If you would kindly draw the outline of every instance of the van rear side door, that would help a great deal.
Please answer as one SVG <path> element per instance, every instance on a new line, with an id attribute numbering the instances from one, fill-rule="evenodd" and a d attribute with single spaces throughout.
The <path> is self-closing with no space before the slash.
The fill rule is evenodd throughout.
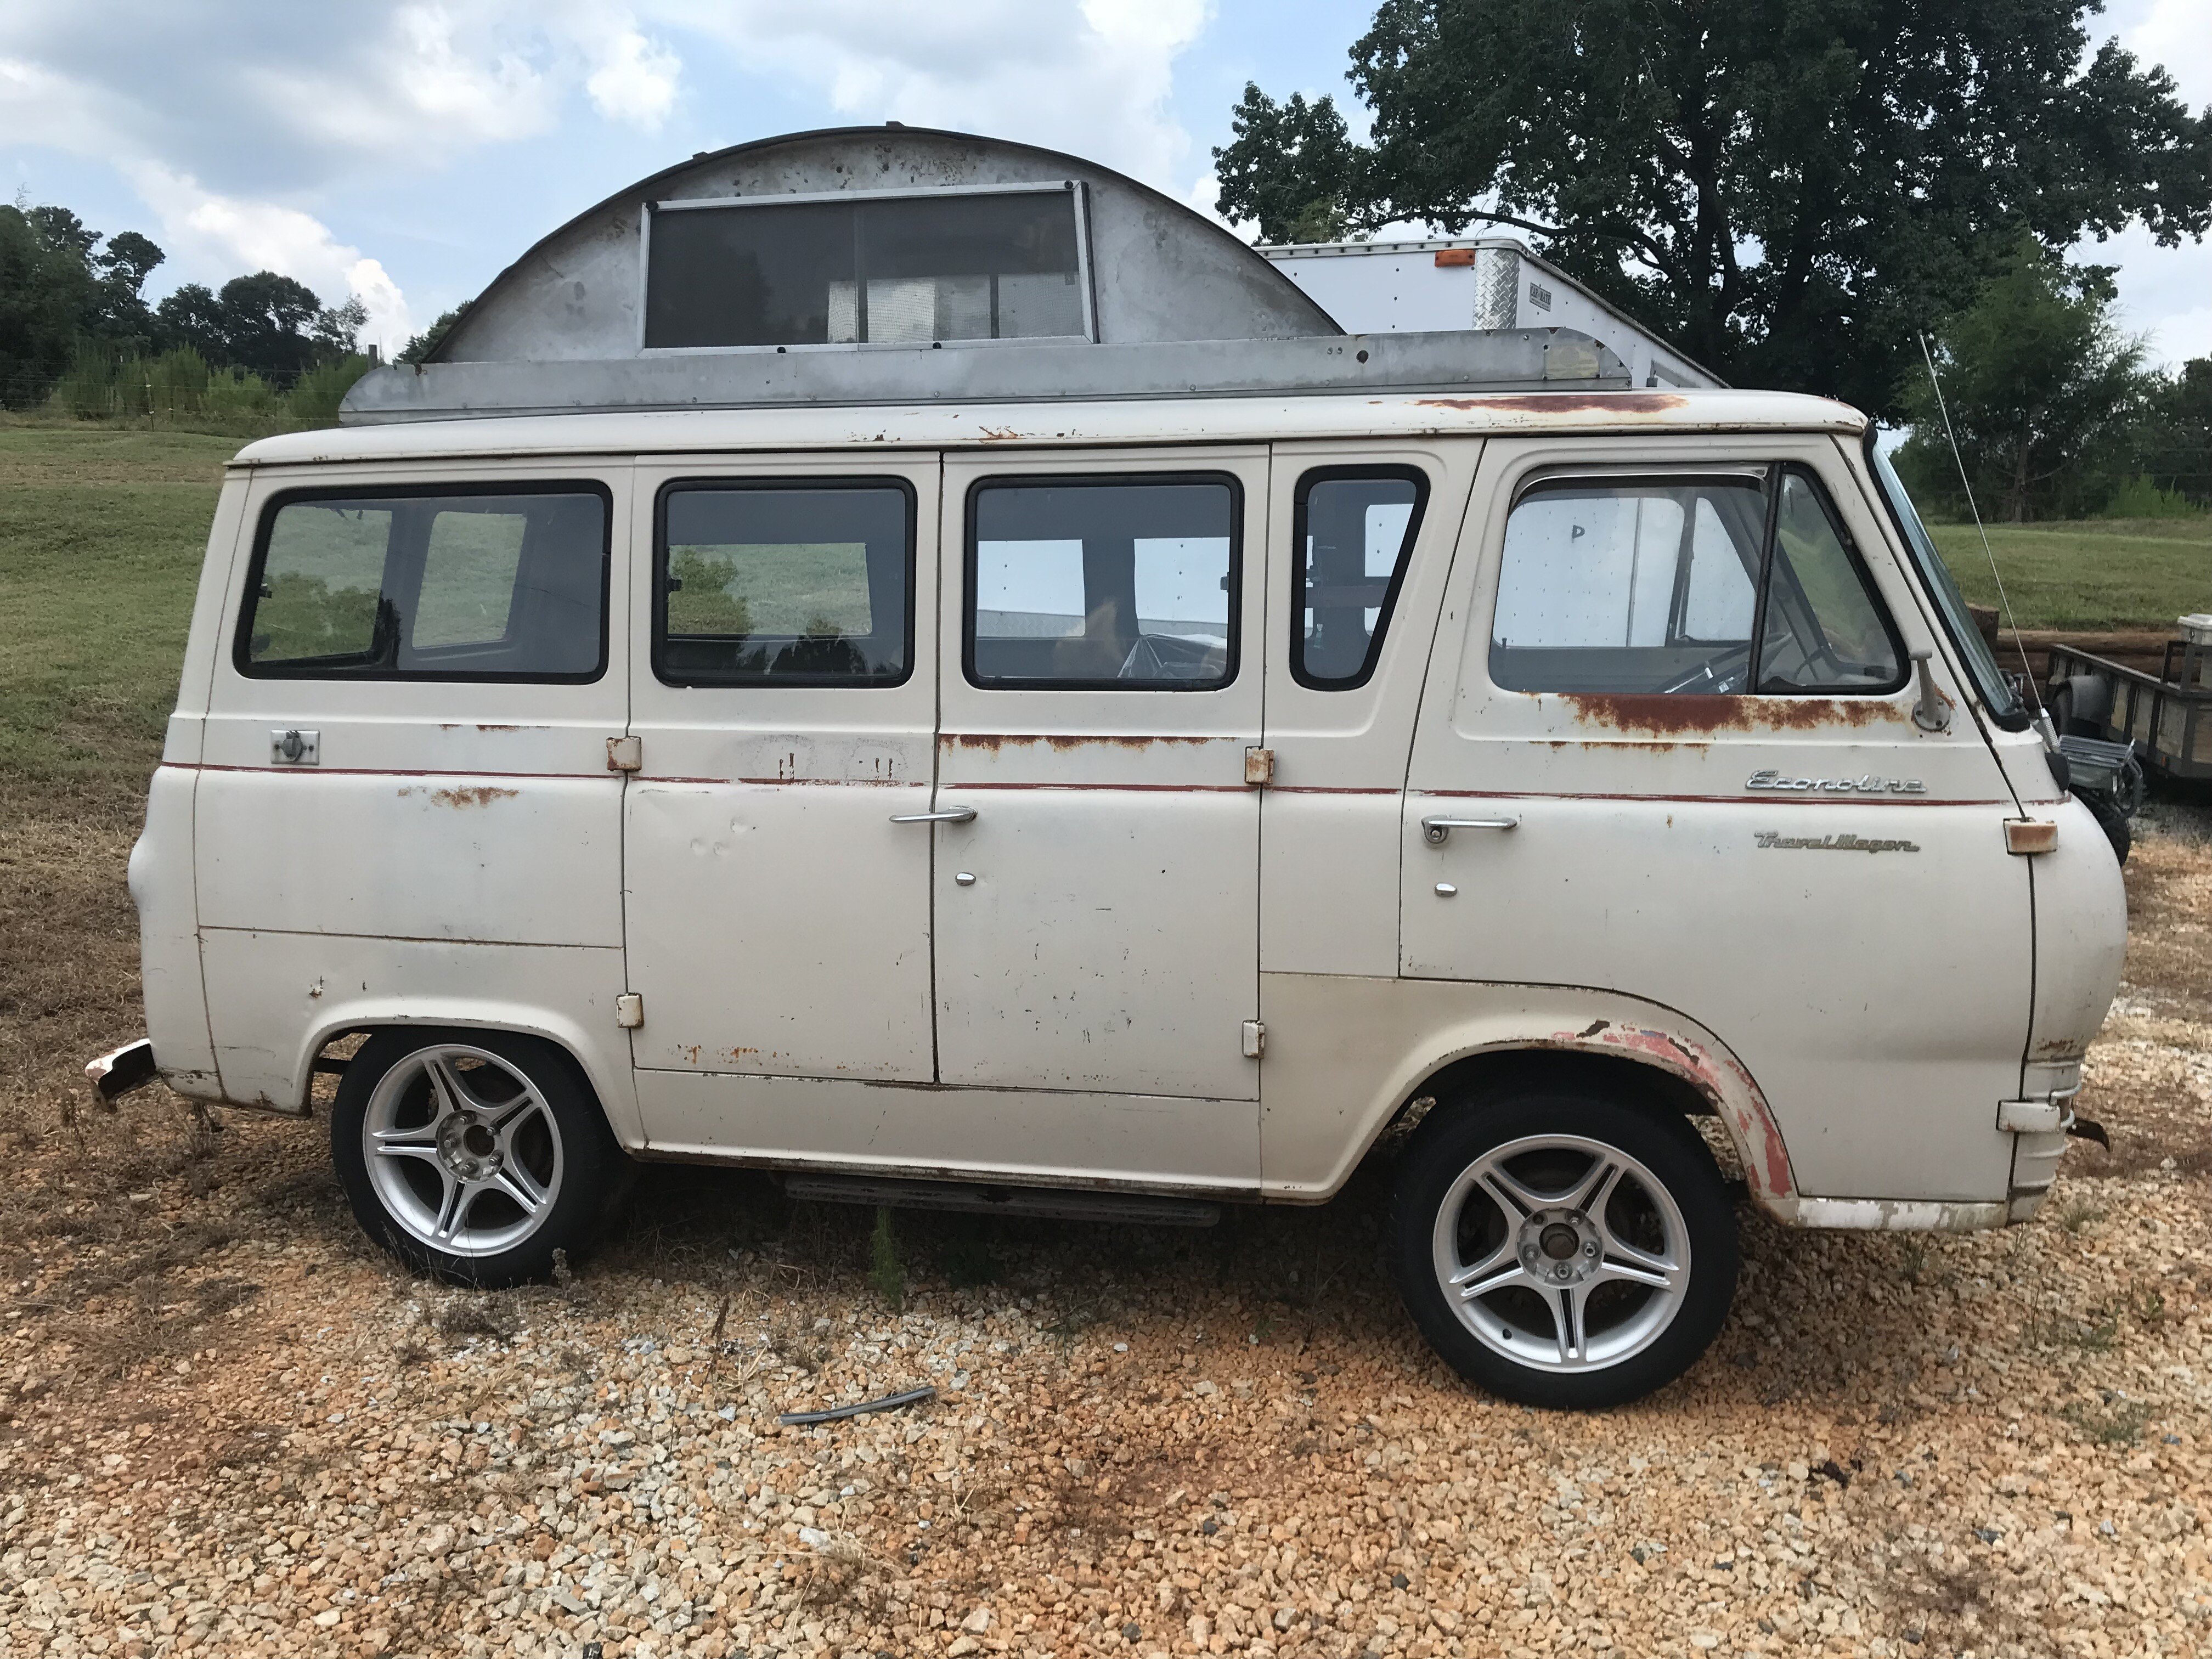
<path id="1" fill-rule="evenodd" d="M 854 1154 L 866 1149 L 890 1098 L 858 1085 L 933 1081 L 928 825 L 899 822 L 930 810 L 935 720 L 934 630 L 938 467 L 934 455 L 663 460 L 640 465 L 632 731 L 640 748 L 626 809 L 626 898 L 631 988 L 643 996 L 644 1023 L 632 1036 L 642 1108 L 653 1144 L 774 1156 Z M 851 1088 L 823 1091 L 817 1079 L 845 1079 Z"/>
<path id="2" fill-rule="evenodd" d="M 2012 1150 L 1995 1109 L 2017 1087 L 2032 972 L 2027 860 L 2007 855 L 2002 821 L 2017 810 L 1942 646 L 1831 442 L 1814 436 L 1766 440 L 1519 440 L 1486 448 L 1446 609 L 1466 620 L 1439 632 L 1413 755 L 1403 830 L 1403 971 L 1408 975 L 1612 988 L 1676 1009 L 1723 1037 L 1752 1073 L 1783 1130 L 1799 1191 L 1823 1196 L 2002 1200 Z M 1913 653 L 1931 650 L 1941 729 L 1917 722 Z"/>
<path id="3" fill-rule="evenodd" d="M 297 1097 L 302 1032 L 343 1023 L 349 1008 L 376 1022 L 418 1008 L 431 1018 L 556 1024 L 621 1116 L 628 1078 L 603 1066 L 622 982 L 620 777 L 609 771 L 606 741 L 623 730 L 626 696 L 620 659 L 624 594 L 609 572 L 628 497 L 628 467 L 476 465 L 258 476 L 248 491 L 250 556 L 237 562 L 213 684 L 196 811 L 196 883 L 210 1018 L 226 1095 L 286 1104 Z"/>

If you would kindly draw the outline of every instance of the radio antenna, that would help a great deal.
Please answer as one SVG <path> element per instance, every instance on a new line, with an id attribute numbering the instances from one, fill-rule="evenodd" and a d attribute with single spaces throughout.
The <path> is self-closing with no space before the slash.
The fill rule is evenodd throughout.
<path id="1" fill-rule="evenodd" d="M 2057 748 L 2056 735 L 2040 692 L 1972 492 L 1972 486 L 1940 384 L 1940 379 L 1925 331 L 1917 334 L 1938 408 L 1961 481 L 1966 499 L 1995 582 L 2001 617 L 2012 633 L 2023 667 L 2023 678 L 2035 708 L 2039 725 L 2050 746 Z"/>

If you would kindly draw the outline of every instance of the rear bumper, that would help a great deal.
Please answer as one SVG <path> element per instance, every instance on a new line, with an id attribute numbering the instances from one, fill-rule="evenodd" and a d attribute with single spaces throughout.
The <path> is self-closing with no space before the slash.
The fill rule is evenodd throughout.
<path id="1" fill-rule="evenodd" d="M 85 1073 L 101 1099 L 109 1103 L 154 1080 L 158 1074 L 151 1042 L 142 1037 L 94 1059 L 85 1065 Z"/>

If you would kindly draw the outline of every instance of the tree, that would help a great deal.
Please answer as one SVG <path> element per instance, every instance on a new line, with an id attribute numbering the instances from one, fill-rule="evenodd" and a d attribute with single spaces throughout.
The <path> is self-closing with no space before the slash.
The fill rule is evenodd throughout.
<path id="1" fill-rule="evenodd" d="M 467 312 L 473 301 L 464 301 L 459 306 L 442 313 L 422 332 L 410 337 L 395 358 L 396 362 L 418 363 L 427 361 L 441 344 L 449 331 Z"/>
<path id="2" fill-rule="evenodd" d="M 2162 380 L 2152 395 L 2150 414 L 2143 429 L 2136 462 L 2143 476 L 2157 489 L 2178 492 L 2201 507 L 2212 506 L 2212 358 L 2196 358 L 2184 362 L 2179 374 Z"/>
<path id="3" fill-rule="evenodd" d="M 66 240 L 57 241 L 40 216 L 46 210 L 0 204 L 0 400 L 15 401 L 44 392 L 43 382 L 61 373 L 71 357 L 94 288 L 81 250 Z"/>
<path id="4" fill-rule="evenodd" d="M 1955 498 L 1961 462 L 1982 513 L 2016 522 L 2044 516 L 2077 517 L 2098 508 L 2132 468 L 2139 428 L 2164 382 L 2143 368 L 2144 342 L 2118 334 L 2109 317 L 2114 293 L 2108 268 L 2070 269 L 2030 238 L 2022 238 L 1998 275 L 1984 283 L 1972 304 L 1943 322 L 1931 344 L 1959 458 L 1950 453 L 1944 417 L 1925 371 L 1907 377 L 1899 394 L 1915 431 L 1899 457 L 1899 468 L 1936 499 Z"/>
<path id="5" fill-rule="evenodd" d="M 150 273 L 166 260 L 165 252 L 142 234 L 127 231 L 107 239 L 105 247 L 89 261 L 99 275 L 90 331 L 100 337 L 143 349 L 155 332 L 154 315 L 143 300 L 143 288 Z"/>
<path id="6" fill-rule="evenodd" d="M 318 296 L 298 280 L 264 270 L 230 279 L 216 296 L 222 353 L 220 361 L 265 375 L 294 375 L 316 361 L 317 350 L 311 331 L 322 307 Z"/>
<path id="7" fill-rule="evenodd" d="M 319 359 L 324 362 L 341 361 L 355 353 L 360 331 L 368 320 L 365 302 L 356 295 L 338 306 L 320 310 L 314 318 L 310 332 L 317 348 Z"/>
<path id="8" fill-rule="evenodd" d="M 2140 222 L 2165 246 L 2212 228 L 2212 112 L 2192 118 L 2162 69 L 2144 70 L 2113 43 L 2088 52 L 2085 0 L 1385 0 L 1352 53 L 1354 88 L 1374 113 L 1372 142 L 1354 143 L 1331 100 L 1278 104 L 1249 86 L 1218 163 L 1223 212 L 1258 220 L 1263 237 L 1280 240 L 1314 202 L 1334 203 L 1355 232 L 1409 218 L 1454 233 L 1480 224 L 1519 229 L 1544 253 L 1732 380 L 1838 394 L 1889 417 L 1913 327 L 1971 302 L 1978 281 L 2000 266 L 2023 228 L 2052 249 Z"/>
<path id="9" fill-rule="evenodd" d="M 165 349 L 190 348 L 212 365 L 226 362 L 225 322 L 223 310 L 214 291 L 203 284 L 185 283 L 160 301 L 154 313 L 157 337 Z"/>

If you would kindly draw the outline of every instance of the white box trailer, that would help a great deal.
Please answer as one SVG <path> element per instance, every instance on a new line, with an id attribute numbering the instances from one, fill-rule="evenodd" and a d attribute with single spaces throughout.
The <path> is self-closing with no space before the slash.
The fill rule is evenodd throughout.
<path id="1" fill-rule="evenodd" d="M 1720 387 L 1728 383 L 1510 236 L 1486 238 L 1264 246 L 1256 250 L 1350 333 L 1565 328 L 1587 335 L 1617 355 L 1628 367 L 1632 385 L 1639 387 Z"/>

